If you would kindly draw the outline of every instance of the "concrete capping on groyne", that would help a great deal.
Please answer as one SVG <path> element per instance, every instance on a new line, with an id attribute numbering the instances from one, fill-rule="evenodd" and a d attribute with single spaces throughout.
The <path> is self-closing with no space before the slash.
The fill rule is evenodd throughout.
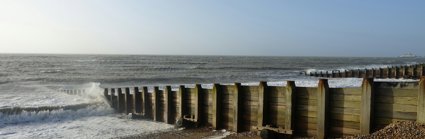
<path id="1" fill-rule="evenodd" d="M 373 78 L 364 78 L 363 82 L 361 87 L 345 88 L 330 88 L 327 79 L 320 79 L 317 87 L 297 87 L 294 81 L 287 81 L 287 86 L 268 86 L 266 82 L 261 82 L 255 86 L 247 86 L 236 83 L 229 85 L 214 84 L 212 89 L 206 89 L 197 84 L 192 88 L 181 86 L 177 90 L 173 90 L 168 86 L 161 90 L 156 85 L 150 93 L 147 87 L 104 88 L 104 95 L 109 103 L 117 112 L 135 115 L 155 121 L 178 125 L 199 127 L 200 126 L 210 126 L 217 130 L 224 129 L 236 132 L 253 131 L 287 134 L 304 137 L 315 137 L 321 139 L 329 137 L 338 137 L 357 134 L 366 135 L 378 130 L 395 121 L 414 121 L 425 123 L 425 77 L 421 77 L 421 81 L 403 82 L 375 82 Z"/>
<path id="2" fill-rule="evenodd" d="M 392 78 L 399 79 L 397 78 L 412 79 L 418 79 L 422 76 L 425 76 L 425 64 L 416 64 L 414 65 L 394 66 L 382 68 L 362 69 L 355 69 L 340 71 L 342 70 L 322 71 L 311 72 L 309 73 L 305 72 L 305 76 L 306 75 L 317 77 L 338 78 Z"/>

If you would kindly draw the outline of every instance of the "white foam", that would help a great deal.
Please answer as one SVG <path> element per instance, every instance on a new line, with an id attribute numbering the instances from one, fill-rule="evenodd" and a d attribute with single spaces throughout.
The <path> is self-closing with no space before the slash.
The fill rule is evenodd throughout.
<path id="1" fill-rule="evenodd" d="M 111 138 L 139 134 L 148 134 L 156 132 L 166 131 L 171 129 L 174 127 L 171 125 L 142 120 L 132 120 L 124 118 L 120 118 L 120 115 L 114 114 L 110 115 L 82 117 L 77 119 L 66 121 L 43 122 L 39 123 L 21 124 L 7 126 L 0 129 L 0 138 L 20 139 L 45 138 L 92 138 L 96 139 Z"/>
<path id="2" fill-rule="evenodd" d="M 90 102 L 98 102 L 97 104 L 83 108 L 72 110 L 64 110 L 62 109 L 50 111 L 28 112 L 23 112 L 19 114 L 12 115 L 0 114 L 0 138 L 20 138 L 72 138 L 109 138 L 132 135 L 139 134 L 148 134 L 154 132 L 158 132 L 171 129 L 173 126 L 171 125 L 142 120 L 133 120 L 125 118 L 125 116 L 118 114 L 114 114 L 114 110 L 104 101 L 103 95 L 98 83 L 90 83 L 86 89 L 86 93 L 80 96 L 70 95 L 63 93 L 50 93 L 53 94 L 62 94 L 60 95 L 54 95 L 53 97 L 67 96 L 66 99 L 69 97 L 76 97 L 83 98 Z M 47 101 L 49 102 L 36 103 L 38 106 L 48 104 L 51 106 L 59 105 L 47 100 L 53 98 L 48 97 L 39 101 Z M 61 103 L 66 104 L 76 103 L 73 101 L 71 102 Z M 76 101 L 80 103 L 84 101 Z"/>
<path id="3" fill-rule="evenodd" d="M 81 89 L 86 89 L 86 93 L 79 95 L 71 95 L 57 91 L 61 89 L 54 89 L 44 85 L 35 85 L 31 83 L 16 83 L 12 84 L 4 84 L 0 86 L 0 88 L 6 88 L 1 90 L 0 91 L 0 108 L 11 107 L 26 107 L 49 106 L 60 106 L 80 104 L 85 103 L 89 103 L 103 101 L 101 94 L 101 88 L 99 87 L 99 83 L 87 83 L 84 88 L 78 88 Z"/>

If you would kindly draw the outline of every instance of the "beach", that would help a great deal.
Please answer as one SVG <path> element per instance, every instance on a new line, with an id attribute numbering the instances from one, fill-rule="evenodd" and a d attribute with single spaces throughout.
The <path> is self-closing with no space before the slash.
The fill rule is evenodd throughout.
<path id="1" fill-rule="evenodd" d="M 304 76 L 301 72 L 320 70 L 366 68 L 381 67 L 396 65 L 422 63 L 425 59 L 402 60 L 395 58 L 351 58 L 313 57 L 243 57 L 221 56 L 154 56 L 132 55 L 8 55 L 0 55 L 0 66 L 0 108 L 4 109 L 11 108 L 31 108 L 68 106 L 91 103 L 97 104 L 88 107 L 66 110 L 61 109 L 49 111 L 25 112 L 13 115 L 0 114 L 0 138 L 54 138 L 58 137 L 69 138 L 112 138 L 119 137 L 152 135 L 152 133 L 175 130 L 172 125 L 148 120 L 132 120 L 121 114 L 116 114 L 105 100 L 103 94 L 103 88 L 145 86 L 152 90 L 154 86 L 161 86 L 170 85 L 173 89 L 177 89 L 179 85 L 185 85 L 192 88 L 195 83 L 201 83 L 203 88 L 212 88 L 213 83 L 218 83 L 231 85 L 235 82 L 239 82 L 243 85 L 258 85 L 258 81 L 267 81 L 270 86 L 285 86 L 288 80 L 295 81 L 296 86 L 312 87 L 317 86 L 318 78 L 314 77 Z M 357 87 L 361 86 L 362 79 L 354 78 L 346 79 L 329 79 L 329 87 Z M 85 90 L 85 95 L 70 95 L 59 90 Z M 206 136 L 223 135 L 219 132 L 205 132 Z M 184 131 L 174 132 L 170 135 L 186 133 Z M 395 81 L 402 81 L 405 79 L 389 79 Z M 239 136 L 232 134 L 228 137 Z"/>

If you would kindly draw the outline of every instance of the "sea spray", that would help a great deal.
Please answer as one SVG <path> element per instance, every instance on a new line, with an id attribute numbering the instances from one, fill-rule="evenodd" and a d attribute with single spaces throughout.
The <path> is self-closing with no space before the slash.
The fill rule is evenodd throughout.
<path id="1" fill-rule="evenodd" d="M 13 124 L 35 122 L 51 122 L 71 120 L 78 118 L 90 116 L 97 116 L 109 114 L 113 113 L 113 111 L 107 103 L 102 93 L 101 92 L 100 83 L 91 82 L 84 85 L 87 88 L 78 88 L 81 89 L 88 90 L 83 93 L 73 97 L 82 97 L 90 101 L 80 104 L 72 105 L 56 106 L 53 104 L 50 106 L 20 107 L 6 108 L 0 109 L 0 127 L 9 124 Z M 68 94 L 63 93 L 64 96 Z M 61 91 L 56 93 L 62 93 Z"/>

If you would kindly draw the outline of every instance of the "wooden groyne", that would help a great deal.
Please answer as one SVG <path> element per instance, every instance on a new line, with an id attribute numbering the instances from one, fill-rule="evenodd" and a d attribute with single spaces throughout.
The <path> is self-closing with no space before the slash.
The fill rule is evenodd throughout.
<path id="1" fill-rule="evenodd" d="M 81 95 L 86 93 L 85 89 L 63 89 L 59 91 L 70 95 Z"/>
<path id="2" fill-rule="evenodd" d="M 399 79 L 397 78 L 414 79 L 418 79 L 422 76 L 425 76 L 425 64 L 416 64 L 416 65 L 394 66 L 382 68 L 362 69 L 356 69 L 348 70 L 340 71 L 342 70 L 323 71 L 319 71 L 307 73 L 306 71 L 305 75 L 307 75 L 317 77 L 338 78 L 392 78 Z"/>
<path id="3" fill-rule="evenodd" d="M 110 104 L 117 112 L 130 113 L 155 121 L 171 124 L 183 124 L 183 126 L 210 126 L 216 129 L 224 129 L 236 132 L 251 131 L 264 131 L 277 133 L 320 138 L 337 137 L 360 134 L 367 135 L 395 121 L 411 120 L 425 123 L 425 76 L 419 82 L 376 82 L 371 78 L 365 78 L 361 87 L 345 88 L 330 88 L 326 79 L 320 79 L 317 87 L 302 87 L 296 86 L 294 81 L 287 81 L 287 86 L 268 86 L 266 82 L 261 82 L 256 86 L 247 86 L 236 83 L 229 85 L 214 84 L 212 89 L 202 88 L 199 83 L 192 87 L 179 86 L 178 90 L 173 90 L 169 85 L 161 89 L 154 87 L 149 93 L 147 87 L 104 88 L 104 95 Z"/>

